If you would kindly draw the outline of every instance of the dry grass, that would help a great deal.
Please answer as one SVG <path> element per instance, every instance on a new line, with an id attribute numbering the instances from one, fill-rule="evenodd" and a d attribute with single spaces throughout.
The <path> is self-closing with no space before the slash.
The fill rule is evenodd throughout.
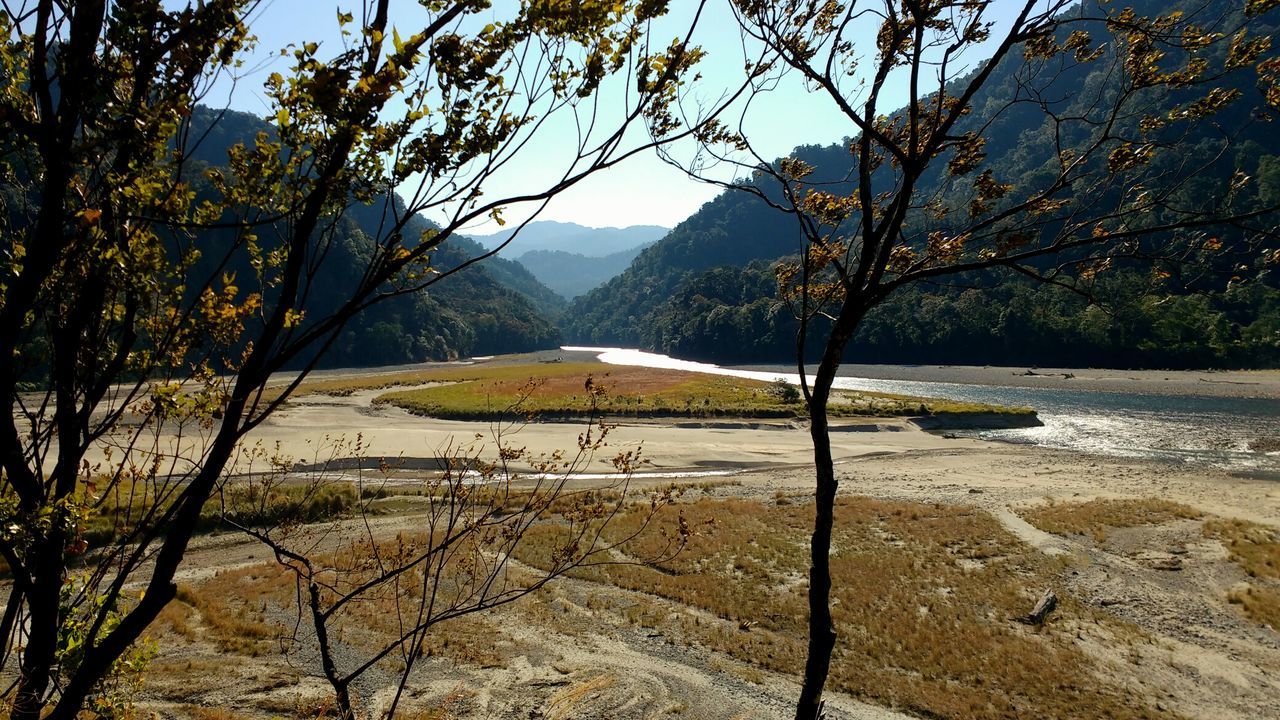
<path id="1" fill-rule="evenodd" d="M 1236 519 L 1226 520 L 1216 519 L 1205 523 L 1204 532 L 1206 536 L 1220 540 L 1227 548 L 1233 561 L 1240 565 L 1250 577 L 1276 580 L 1280 580 L 1280 534 L 1276 529 L 1256 523 Z"/>
<path id="2" fill-rule="evenodd" d="M 1229 590 L 1226 597 L 1230 603 L 1239 605 L 1244 613 L 1253 620 L 1274 630 L 1280 631 L 1280 591 L 1275 587 L 1261 587 L 1250 584 L 1242 584 Z"/>
<path id="3" fill-rule="evenodd" d="M 1031 631 L 1011 620 L 1029 610 L 1039 592 L 1051 585 L 1062 566 L 1019 542 L 986 513 L 969 508 L 850 498 L 840 502 L 832 563 L 834 613 L 840 640 L 832 668 L 831 686 L 926 717 L 971 718 L 1157 717 L 1145 699 L 1088 672 L 1093 663 L 1074 647 L 1073 625 L 1099 620 L 1067 598 L 1055 621 L 1065 629 Z M 627 549 L 632 558 L 655 555 L 683 522 L 696 531 L 683 552 L 668 563 L 599 565 L 579 572 L 585 578 L 665 598 L 704 612 L 682 613 L 675 622 L 687 643 L 711 648 L 765 669 L 794 674 L 803 666 L 809 508 L 732 500 L 702 501 L 667 508 L 655 528 Z M 635 624 L 657 627 L 671 625 L 670 610 L 638 602 L 624 611 Z M 525 562 L 539 563 L 535 542 L 521 552 Z M 627 533 L 629 518 L 623 518 L 610 532 Z"/>
<path id="4" fill-rule="evenodd" d="M 614 675 L 607 673 L 602 673 L 581 682 L 570 685 L 550 698 L 546 708 L 546 716 L 548 720 L 564 720 L 568 718 L 577 717 L 577 707 L 585 700 L 616 683 L 617 679 Z"/>
<path id="5" fill-rule="evenodd" d="M 196 706 L 187 706 L 181 709 L 192 720 L 247 720 L 255 716 L 235 712 L 228 709 Z"/>
<path id="6" fill-rule="evenodd" d="M 442 385 L 386 394 L 377 399 L 419 414 L 458 419 L 482 419 L 528 413 L 562 416 L 579 416 L 596 408 L 611 415 L 708 417 L 715 416 L 790 417 L 798 413 L 800 404 L 784 402 L 763 382 L 694 373 L 642 368 L 612 367 L 589 363 L 525 365 L 472 368 L 470 372 L 448 371 L 441 374 Z M 591 391 L 587 384 L 605 391 L 603 395 Z"/>
<path id="7" fill-rule="evenodd" d="M 846 497 L 840 501 L 832 564 L 838 645 L 829 686 L 927 718 L 1121 718 L 1171 717 L 1147 706 L 1149 698 L 1093 674 L 1095 663 L 1075 646 L 1077 631 L 1134 641 L 1114 621 L 1067 598 L 1045 628 L 1029 629 L 1011 619 L 1027 612 L 1044 587 L 1062 588 L 1054 579 L 1065 570 L 1064 561 L 1047 558 L 1012 537 L 988 514 L 972 508 Z M 750 682 L 764 682 L 766 670 L 796 675 L 803 664 L 808 531 L 812 507 L 735 499 L 679 503 L 660 512 L 657 523 L 613 558 L 617 563 L 583 568 L 577 576 L 631 592 L 589 592 L 580 586 L 551 587 L 496 613 L 479 614 L 433 627 L 424 648 L 430 655 L 477 667 L 505 665 L 507 657 L 524 651 L 505 628 L 516 623 L 574 637 L 601 623 L 627 623 L 727 655 L 719 666 Z M 226 652 L 253 654 L 274 634 L 266 608 L 292 609 L 293 580 L 268 565 L 223 573 L 182 593 L 184 603 L 166 623 L 180 633 L 182 625 L 211 635 Z M 375 597 L 342 620 L 343 644 L 358 652 L 393 628 L 396 602 L 414 602 L 412 595 Z M 608 675 L 591 675 L 566 688 L 544 707 L 568 715 L 594 693 L 608 688 L 597 684 Z M 553 523 L 536 526 L 516 557 L 535 566 L 563 541 Z M 429 705 L 404 716 L 436 719 L 467 716 L 465 700 Z M 646 564 L 636 559 L 660 555 L 680 533 L 681 521 L 694 532 L 684 551 L 670 560 Z M 606 532 L 606 539 L 623 537 L 638 528 L 644 508 L 622 516 Z M 585 598 L 576 606 L 561 593 L 564 587 L 577 587 Z M 244 647 L 229 638 L 259 635 Z"/>
<path id="8" fill-rule="evenodd" d="M 1258 623 L 1280 630 L 1280 534 L 1272 527 L 1236 519 L 1209 518 L 1203 524 L 1203 534 L 1222 543 L 1233 561 L 1253 580 L 1249 583 L 1242 583 L 1228 590 L 1226 595 L 1228 602 L 1239 606 L 1246 615 Z M 1040 529 L 1062 535 L 1089 535 L 1099 542 L 1105 540 L 1108 529 L 1161 524 L 1178 520 L 1204 519 L 1204 514 L 1187 506 L 1159 499 L 1125 500 L 1097 500 L 1082 503 L 1053 503 L 1020 512 L 1024 518 Z"/>
<path id="9" fill-rule="evenodd" d="M 1227 597 L 1231 603 L 1239 605 L 1246 615 L 1258 622 L 1280 631 L 1280 533 L 1268 526 L 1236 519 L 1229 520 L 1215 519 L 1205 523 L 1204 532 L 1206 536 L 1219 540 L 1226 547 L 1232 560 L 1240 566 L 1254 582 L 1231 589 Z"/>
<path id="10" fill-rule="evenodd" d="M 182 623 L 188 632 L 194 632 L 190 627 L 196 622 L 202 626 L 203 636 L 213 641 L 222 651 L 256 657 L 279 648 L 274 642 L 286 633 L 285 627 L 268 619 L 269 610 L 286 605 L 293 597 L 293 579 L 288 572 L 271 563 L 237 570 L 220 572 L 213 578 L 197 586 L 180 585 L 175 599 L 176 611 L 180 613 L 182 604 L 194 611 Z"/>
<path id="11" fill-rule="evenodd" d="M 1089 535 L 1099 542 L 1105 540 L 1108 528 L 1123 528 L 1162 524 L 1181 519 L 1201 519 L 1204 514 L 1188 506 L 1160 499 L 1097 499 L 1081 503 L 1061 503 L 1050 500 L 1047 504 L 1018 511 L 1023 518 L 1041 530 L 1060 535 Z"/>

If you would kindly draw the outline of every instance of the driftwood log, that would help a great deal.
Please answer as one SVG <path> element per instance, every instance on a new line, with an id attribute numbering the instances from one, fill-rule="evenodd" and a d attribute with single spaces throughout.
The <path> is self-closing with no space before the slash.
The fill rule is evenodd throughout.
<path id="1" fill-rule="evenodd" d="M 1056 608 L 1058 601 L 1056 594 L 1050 589 L 1045 591 L 1030 613 L 1015 619 L 1025 624 L 1038 626 L 1043 624 L 1048 615 L 1052 613 Z"/>

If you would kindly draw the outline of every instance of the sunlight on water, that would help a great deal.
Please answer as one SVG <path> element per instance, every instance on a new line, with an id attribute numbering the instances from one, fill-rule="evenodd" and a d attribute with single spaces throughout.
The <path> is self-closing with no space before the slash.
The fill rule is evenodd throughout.
<path id="1" fill-rule="evenodd" d="M 1013 387 L 932 382 L 881 380 L 846 376 L 837 378 L 833 386 L 838 389 L 872 391 L 1035 408 L 1044 426 L 1035 428 L 958 432 L 966 436 L 1076 450 L 1097 454 L 1207 464 L 1242 471 L 1280 473 L 1280 453 L 1251 451 L 1250 443 L 1280 438 L 1280 400 L 1269 399 L 1163 395 L 1064 389 Z M 777 371 L 739 370 L 673 358 L 659 354 L 624 348 L 563 347 L 565 351 L 595 352 L 604 363 L 690 371 L 769 381 L 783 379 L 796 385 L 800 380 L 793 369 L 778 365 Z"/>

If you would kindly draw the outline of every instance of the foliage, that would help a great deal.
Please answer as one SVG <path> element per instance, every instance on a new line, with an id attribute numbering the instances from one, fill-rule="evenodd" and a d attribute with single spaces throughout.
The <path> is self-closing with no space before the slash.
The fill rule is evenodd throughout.
<path id="1" fill-rule="evenodd" d="M 392 466 L 380 459 L 377 473 L 357 473 L 354 485 L 344 476 L 330 482 L 320 474 L 313 486 L 320 495 L 334 484 L 358 494 L 359 531 L 352 533 L 333 525 L 333 541 L 317 546 L 315 528 L 288 516 L 268 517 L 260 524 L 238 526 L 270 550 L 281 570 L 293 579 L 300 618 L 289 641 L 297 643 L 301 626 L 308 623 L 340 716 L 348 719 L 373 708 L 373 702 L 352 694 L 352 685 L 376 668 L 397 678 L 386 716 L 394 716 L 416 664 L 437 650 L 437 629 L 440 624 L 512 603 L 576 567 L 611 555 L 614 547 L 634 539 L 647 525 L 642 516 L 652 516 L 672 502 L 672 490 L 663 488 L 631 499 L 630 480 L 635 467 L 644 461 L 639 450 L 620 451 L 610 459 L 617 476 L 602 487 L 574 490 L 567 484 L 606 447 L 613 427 L 596 422 L 593 414 L 577 441 L 577 450 L 537 454 L 510 444 L 504 437 L 511 430 L 502 423 L 493 425 L 494 458 L 481 454 L 482 442 L 450 444 L 438 471 L 418 480 L 413 530 L 380 538 L 368 521 L 381 490 L 385 489 Z M 555 535 L 548 549 L 546 532 L 540 535 L 546 563 L 537 573 L 511 566 L 509 560 L 536 527 Z M 259 455 L 267 463 L 253 496 L 269 497 L 286 482 L 287 472 L 274 457 Z M 603 535 L 629 500 L 645 509 L 621 536 Z M 655 562 L 677 551 L 685 533 L 666 536 L 666 547 L 651 557 Z M 359 437 L 344 460 L 366 461 Z M 521 476 L 510 469 L 515 463 L 527 464 L 533 472 Z M 354 655 L 347 649 L 353 644 L 362 650 Z"/>
<path id="2" fill-rule="evenodd" d="M 769 385 L 768 391 L 780 400 L 787 403 L 798 403 L 801 399 L 801 395 L 798 389 L 792 384 L 780 379 L 775 381 Z"/>
<path id="3" fill-rule="evenodd" d="M 1222 292 L 1186 294 L 1171 292 L 1167 281 L 1153 285 L 1148 274 L 1119 269 L 1097 279 L 1090 298 L 1053 285 L 1038 284 L 1026 279 L 997 279 L 980 273 L 960 277 L 945 286 L 915 286 L 902 289 L 868 313 L 843 357 L 847 362 L 917 364 L 1024 365 L 1048 367 L 1178 368 L 1269 367 L 1280 366 L 1280 291 L 1264 283 L 1235 284 Z M 742 269 L 721 267 L 691 277 L 649 315 L 638 344 L 672 356 L 724 363 L 770 360 L 784 362 L 793 360 L 798 322 L 777 297 L 774 263 L 757 262 Z M 812 339 L 805 355 L 814 359 L 820 349 Z M 822 328 L 824 321 L 818 317 L 811 325 Z"/>
<path id="4" fill-rule="evenodd" d="M 519 256 L 518 263 L 523 266 L 549 288 L 564 298 L 571 300 L 591 290 L 623 272 L 641 252 L 644 246 L 596 257 L 558 250 L 533 250 Z"/>
<path id="5" fill-rule="evenodd" d="M 995 2 L 874 3 L 875 9 L 832 2 L 791 5 L 739 0 L 733 4 L 744 40 L 764 48 L 760 60 L 746 60 L 760 92 L 790 73 L 798 76 L 846 121 L 853 135 L 845 144 L 850 160 L 822 175 L 800 156 L 765 164 L 745 136 L 704 140 L 702 151 L 753 174 L 732 187 L 781 211 L 794 224 L 777 242 L 799 238 L 799 256 L 775 267 L 780 297 L 799 324 L 795 346 L 800 360 L 813 334 L 822 352 L 811 382 L 803 384 L 815 454 L 815 501 L 811 556 L 806 669 L 795 718 L 817 719 L 837 640 L 833 622 L 833 534 L 837 486 L 827 425 L 834 377 L 869 312 L 904 288 L 954 281 L 987 271 L 1021 276 L 1090 296 L 1100 278 L 1118 268 L 1140 268 L 1192 291 L 1245 282 L 1274 259 L 1280 209 L 1245 195 L 1258 167 L 1232 167 L 1248 140 L 1267 142 L 1262 124 L 1280 117 L 1279 60 L 1258 16 L 1274 4 L 1144 2 L 1121 9 L 1105 1 L 1028 0 L 1002 13 Z M 1030 160 L 1006 166 L 993 154 L 1002 142 Z M 907 105 L 891 115 L 886 105 L 891 87 L 903 87 Z M 980 63 L 970 56 L 985 44 L 991 55 Z M 1222 182 L 1205 186 L 1211 173 Z"/>
<path id="6" fill-rule="evenodd" d="M 560 337 L 550 322 L 563 308 L 563 302 L 517 264 L 498 257 L 433 283 L 429 291 L 391 295 L 353 317 L 323 355 L 304 354 L 285 365 L 298 368 L 313 360 L 319 367 L 352 367 L 453 359 L 468 355 L 526 351 L 556 346 Z M 312 286 L 303 303 L 301 328 L 308 326 L 307 318 L 327 318 L 342 305 L 347 289 L 361 284 L 361 270 L 378 252 L 378 240 L 389 217 L 404 217 L 403 236 L 420 238 L 440 230 L 421 216 L 408 215 L 403 198 L 393 194 L 370 203 L 352 201 L 329 230 L 332 236 L 326 253 L 317 258 Z M 201 197 L 216 198 L 201 173 L 227 171 L 227 153 L 234 147 L 254 144 L 256 137 L 274 135 L 274 128 L 262 119 L 243 113 L 195 107 L 192 116 L 192 133 L 208 134 L 195 151 L 189 174 Z M 225 230 L 205 229 L 192 239 L 203 251 L 192 272 L 204 275 L 219 271 L 241 278 L 256 277 L 253 254 L 233 252 L 233 239 Z M 465 237 L 454 235 L 440 243 L 431 254 L 431 264 L 436 273 L 448 273 L 486 251 Z M 265 255 L 281 252 L 276 233 L 259 232 L 258 251 Z M 392 283 L 380 290 L 394 291 Z"/>

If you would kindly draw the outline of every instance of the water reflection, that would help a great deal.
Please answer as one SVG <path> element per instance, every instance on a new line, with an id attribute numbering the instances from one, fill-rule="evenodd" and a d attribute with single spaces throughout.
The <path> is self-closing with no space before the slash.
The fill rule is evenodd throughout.
<path id="1" fill-rule="evenodd" d="M 1280 400 L 1270 399 L 1145 394 L 1091 390 L 1035 388 L 931 382 L 883 380 L 844 376 L 836 378 L 835 388 L 873 391 L 1036 408 L 1043 427 L 958 433 L 990 439 L 1070 449 L 1113 456 L 1154 458 L 1205 464 L 1264 473 L 1280 473 L 1280 452 L 1266 452 L 1280 437 Z M 739 370 L 677 359 L 653 353 L 620 348 L 564 347 L 566 351 L 594 351 L 604 363 L 691 371 L 771 381 L 780 378 L 796 384 L 799 380 L 793 369 L 781 366 L 775 370 Z"/>

